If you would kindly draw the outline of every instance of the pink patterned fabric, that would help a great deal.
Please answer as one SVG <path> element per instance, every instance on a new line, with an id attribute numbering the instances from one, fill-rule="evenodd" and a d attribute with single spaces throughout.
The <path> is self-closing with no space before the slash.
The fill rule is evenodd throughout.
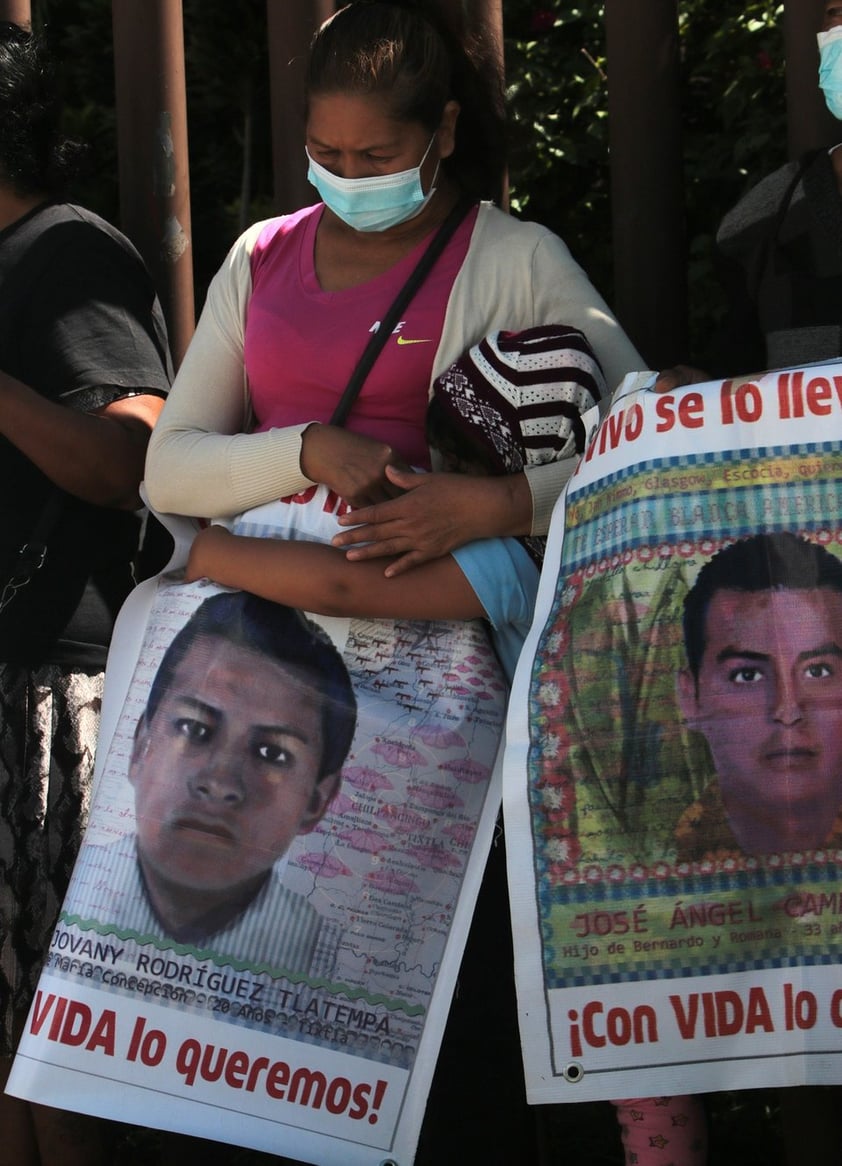
<path id="1" fill-rule="evenodd" d="M 704 1109 L 700 1099 L 692 1094 L 672 1097 L 650 1097 L 614 1100 L 625 1153 L 625 1166 L 704 1166 L 707 1160 L 707 1129 Z"/>

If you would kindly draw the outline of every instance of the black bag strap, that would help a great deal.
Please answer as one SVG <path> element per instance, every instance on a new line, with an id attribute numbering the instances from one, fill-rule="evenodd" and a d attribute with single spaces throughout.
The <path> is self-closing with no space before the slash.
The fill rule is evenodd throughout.
<path id="1" fill-rule="evenodd" d="M 34 574 L 44 566 L 48 551 L 47 540 L 57 523 L 64 506 L 66 494 L 56 488 L 51 491 L 28 540 L 20 549 L 10 573 L 0 591 L 0 613 L 2 613 L 18 592 L 30 582 Z"/>
<path id="2" fill-rule="evenodd" d="M 330 424 L 340 426 L 344 424 L 364 382 L 379 354 L 407 306 L 455 231 L 473 205 L 472 201 L 459 199 L 443 222 L 377 328 L 370 338 L 332 415 Z"/>

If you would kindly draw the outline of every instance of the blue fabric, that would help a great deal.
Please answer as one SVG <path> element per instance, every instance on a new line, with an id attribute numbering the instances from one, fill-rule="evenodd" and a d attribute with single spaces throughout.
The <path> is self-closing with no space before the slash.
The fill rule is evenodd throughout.
<path id="1" fill-rule="evenodd" d="M 514 538 L 476 540 L 451 553 L 482 604 L 492 630 L 492 641 L 510 685 L 524 640 L 531 625 L 540 574 L 537 567 L 520 542 Z"/>

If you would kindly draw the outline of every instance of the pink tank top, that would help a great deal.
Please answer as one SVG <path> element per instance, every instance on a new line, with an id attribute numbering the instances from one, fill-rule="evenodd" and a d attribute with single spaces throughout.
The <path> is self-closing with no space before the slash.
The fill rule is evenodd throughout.
<path id="1" fill-rule="evenodd" d="M 320 204 L 268 223 L 256 241 L 251 258 L 252 288 L 245 331 L 245 365 L 258 431 L 316 420 L 327 423 L 373 330 L 388 309 L 429 242 L 429 236 L 389 271 L 366 283 L 337 292 L 322 291 L 314 267 L 315 234 L 324 207 Z M 476 209 L 462 222 L 405 312 L 368 375 L 345 427 L 391 444 L 412 466 L 429 467 L 429 455 L 424 437 L 424 420 L 434 359 L 441 337 L 446 309 L 453 283 L 466 255 L 476 216 Z"/>

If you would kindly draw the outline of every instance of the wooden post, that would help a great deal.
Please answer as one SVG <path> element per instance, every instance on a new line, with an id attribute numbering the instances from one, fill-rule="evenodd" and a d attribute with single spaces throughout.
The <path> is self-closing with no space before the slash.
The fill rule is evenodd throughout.
<path id="1" fill-rule="evenodd" d="M 456 0 L 456 8 L 461 7 L 463 27 L 467 32 L 478 31 L 481 35 L 483 43 L 488 50 L 490 63 L 497 69 L 502 83 L 505 73 L 502 0 L 461 0 L 461 4 Z"/>
<path id="2" fill-rule="evenodd" d="M 688 359 L 688 324 L 679 83 L 680 78 L 677 0 L 606 0 L 608 96 L 616 313 L 650 368 L 658 369 Z"/>
<path id="3" fill-rule="evenodd" d="M 815 35 L 821 26 L 825 0 L 785 0 L 783 22 L 786 64 L 786 89 L 789 157 L 796 158 L 809 149 L 835 143 L 842 138 L 842 125 L 827 110 L 818 82 L 818 70 L 819 58 Z"/>
<path id="4" fill-rule="evenodd" d="M 280 213 L 288 213 L 317 200 L 317 195 L 306 179 L 304 92 L 304 68 L 310 41 L 317 27 L 335 11 L 333 0 L 267 0 L 267 21 L 269 53 L 271 114 L 275 208 Z"/>
<path id="5" fill-rule="evenodd" d="M 113 0 L 113 20 L 121 221 L 122 228 L 140 250 L 152 274 L 166 315 L 173 361 L 179 366 L 196 324 L 193 285 L 182 0 Z"/>

